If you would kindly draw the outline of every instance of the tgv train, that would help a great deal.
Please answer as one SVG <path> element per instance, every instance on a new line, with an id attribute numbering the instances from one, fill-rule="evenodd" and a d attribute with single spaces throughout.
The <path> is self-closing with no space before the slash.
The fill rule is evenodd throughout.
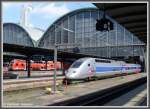
<path id="1" fill-rule="evenodd" d="M 75 61 L 65 73 L 66 79 L 71 79 L 69 80 L 78 79 L 86 79 L 90 77 L 98 77 L 107 75 L 111 75 L 125 73 L 133 73 L 140 72 L 141 70 L 141 65 L 137 64 L 130 64 L 123 61 L 119 61 L 107 59 L 90 58 L 82 58 L 80 59 Z"/>

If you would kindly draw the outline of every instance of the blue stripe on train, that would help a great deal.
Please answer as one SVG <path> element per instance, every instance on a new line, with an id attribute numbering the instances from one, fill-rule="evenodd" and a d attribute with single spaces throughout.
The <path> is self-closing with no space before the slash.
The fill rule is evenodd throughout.
<path id="1" fill-rule="evenodd" d="M 96 72 L 101 72 L 114 71 L 123 70 L 127 70 L 136 69 L 138 67 L 128 67 L 128 68 L 125 66 L 122 66 L 118 67 L 96 67 Z"/>
<path id="2" fill-rule="evenodd" d="M 100 72 L 113 71 L 122 70 L 122 67 L 96 67 L 96 72 Z"/>

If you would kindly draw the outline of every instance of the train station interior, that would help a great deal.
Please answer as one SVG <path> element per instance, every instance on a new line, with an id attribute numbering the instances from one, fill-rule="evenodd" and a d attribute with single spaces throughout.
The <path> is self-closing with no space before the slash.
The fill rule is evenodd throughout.
<path id="1" fill-rule="evenodd" d="M 63 44 L 63 46 L 58 46 L 58 48 L 60 55 L 73 55 L 75 56 L 70 56 L 73 59 L 78 57 L 76 55 L 81 54 L 85 57 L 87 55 L 94 57 L 100 57 L 118 59 L 124 60 L 128 62 L 136 62 L 142 64 L 144 72 L 146 65 L 146 58 L 147 48 L 146 50 L 147 42 L 146 32 L 147 30 L 147 19 L 146 15 L 148 10 L 146 9 L 147 5 L 143 3 L 137 4 L 130 4 L 132 5 L 124 4 L 99 4 L 94 3 L 98 8 L 91 8 L 79 9 L 69 13 L 61 17 L 57 20 L 51 25 L 49 27 L 46 31 L 36 28 L 29 27 L 25 25 L 25 21 L 19 24 L 11 23 L 3 23 L 3 32 L 4 59 L 4 63 L 10 63 L 10 59 L 11 60 L 16 57 L 28 60 L 27 58 L 32 57 L 37 60 L 41 61 L 45 58 L 49 58 L 49 60 L 53 60 L 53 55 L 52 51 L 55 47 L 55 44 Z M 101 19 L 103 16 L 106 12 L 106 18 L 109 18 L 113 23 L 113 30 L 109 31 L 96 31 L 96 25 L 97 19 Z M 30 36 L 35 36 L 42 37 L 38 41 L 34 41 Z M 71 60 L 68 56 L 68 59 L 62 56 L 59 60 Z M 27 53 L 25 50 L 26 46 L 32 49 Z M 50 54 L 44 53 L 43 51 L 51 52 Z M 66 28 L 70 29 L 71 31 L 66 30 Z M 75 46 L 70 44 L 75 43 Z M 67 54 L 63 54 L 64 51 Z M 39 56 L 33 56 L 37 54 Z M 126 10 L 130 7 L 131 9 Z M 59 28 L 62 26 L 64 28 Z"/>
<path id="2" fill-rule="evenodd" d="M 96 8 L 83 8 L 74 10 L 60 17 L 51 24 L 50 24 L 48 28 L 44 30 L 39 27 L 31 27 L 25 24 L 28 24 L 26 13 L 27 15 L 26 7 L 22 7 L 21 17 L 19 23 L 9 22 L 5 22 L 2 24 L 3 28 L 3 79 L 7 80 L 9 76 L 16 79 L 20 78 L 25 78 L 29 79 L 33 77 L 36 78 L 40 77 L 41 73 L 46 71 L 43 77 L 51 77 L 50 72 L 54 74 L 57 71 L 61 72 L 60 75 L 65 75 L 65 72 L 75 60 L 86 57 L 101 58 L 113 60 L 123 61 L 127 63 L 133 63 L 141 65 L 141 72 L 147 72 L 147 67 L 148 63 L 147 59 L 148 47 L 147 48 L 148 42 L 148 37 L 147 32 L 148 28 L 147 21 L 148 23 L 147 7 L 147 3 L 92 3 Z M 99 27 L 103 24 L 104 26 L 108 26 L 107 29 Z M 35 40 L 31 37 L 39 37 L 39 40 Z M 38 76 L 33 76 L 38 74 L 32 72 L 40 72 Z M 8 75 L 12 73 L 15 73 L 15 75 Z M 22 74 L 18 72 L 23 71 L 23 74 Z M 54 64 L 56 60 L 57 64 Z M 100 26 L 99 22 L 102 23 Z"/>

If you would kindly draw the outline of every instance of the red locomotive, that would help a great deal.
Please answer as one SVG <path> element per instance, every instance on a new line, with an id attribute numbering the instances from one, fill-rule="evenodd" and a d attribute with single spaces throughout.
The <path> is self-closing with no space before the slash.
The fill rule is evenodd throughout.
<path id="1" fill-rule="evenodd" d="M 15 59 L 11 61 L 9 67 L 10 70 L 26 70 L 26 61 L 24 60 L 19 59 Z"/>
<path id="2" fill-rule="evenodd" d="M 31 61 L 31 65 L 30 66 L 31 70 L 54 70 L 54 62 L 52 61 L 47 61 L 47 64 L 45 61 L 41 61 L 37 62 Z M 9 65 L 9 69 L 12 70 L 26 70 L 27 68 L 27 64 L 25 60 L 17 59 L 15 59 L 11 61 Z M 66 63 L 62 62 L 64 63 L 57 61 L 56 64 L 56 68 L 57 70 L 61 70 L 64 69 L 64 70 L 68 69 L 71 64 L 72 63 Z"/>

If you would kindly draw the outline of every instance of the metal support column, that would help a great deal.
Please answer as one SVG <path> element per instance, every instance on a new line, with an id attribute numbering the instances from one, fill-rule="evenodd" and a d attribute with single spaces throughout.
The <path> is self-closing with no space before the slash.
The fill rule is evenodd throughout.
<path id="1" fill-rule="evenodd" d="M 27 60 L 27 73 L 28 71 L 27 76 L 30 77 L 31 77 L 31 72 L 30 68 L 31 62 L 30 61 L 30 57 L 28 55 Z"/>
<path id="2" fill-rule="evenodd" d="M 56 75 L 57 69 L 56 68 L 57 56 L 57 46 L 55 44 L 54 53 L 54 93 L 55 93 L 57 89 L 56 88 Z"/>
<path id="3" fill-rule="evenodd" d="M 48 70 L 47 67 L 47 59 L 46 62 L 46 70 Z"/>
<path id="4" fill-rule="evenodd" d="M 115 49 L 116 55 L 117 58 L 118 54 L 118 46 L 117 48 L 118 42 L 117 43 L 118 37 L 117 31 L 118 32 L 117 28 L 118 30 L 117 25 L 119 24 L 116 24 L 116 40 L 115 38 L 116 44 L 115 43 L 116 47 L 116 51 Z"/>
<path id="5" fill-rule="evenodd" d="M 61 62 L 62 74 L 65 75 L 65 71 L 64 67 L 65 59 L 63 59 L 65 58 L 61 59 Z"/>
<path id="6" fill-rule="evenodd" d="M 109 32 L 107 30 L 107 39 L 106 43 L 108 44 L 109 42 L 108 38 L 109 40 Z M 110 50 L 109 52 L 109 46 L 107 46 L 107 57 L 111 57 L 109 55 Z"/>
<path id="7" fill-rule="evenodd" d="M 142 49 L 143 60 L 144 62 L 143 61 L 144 70 L 143 68 L 144 72 L 147 72 L 147 46 L 144 51 L 144 46 Z"/>

